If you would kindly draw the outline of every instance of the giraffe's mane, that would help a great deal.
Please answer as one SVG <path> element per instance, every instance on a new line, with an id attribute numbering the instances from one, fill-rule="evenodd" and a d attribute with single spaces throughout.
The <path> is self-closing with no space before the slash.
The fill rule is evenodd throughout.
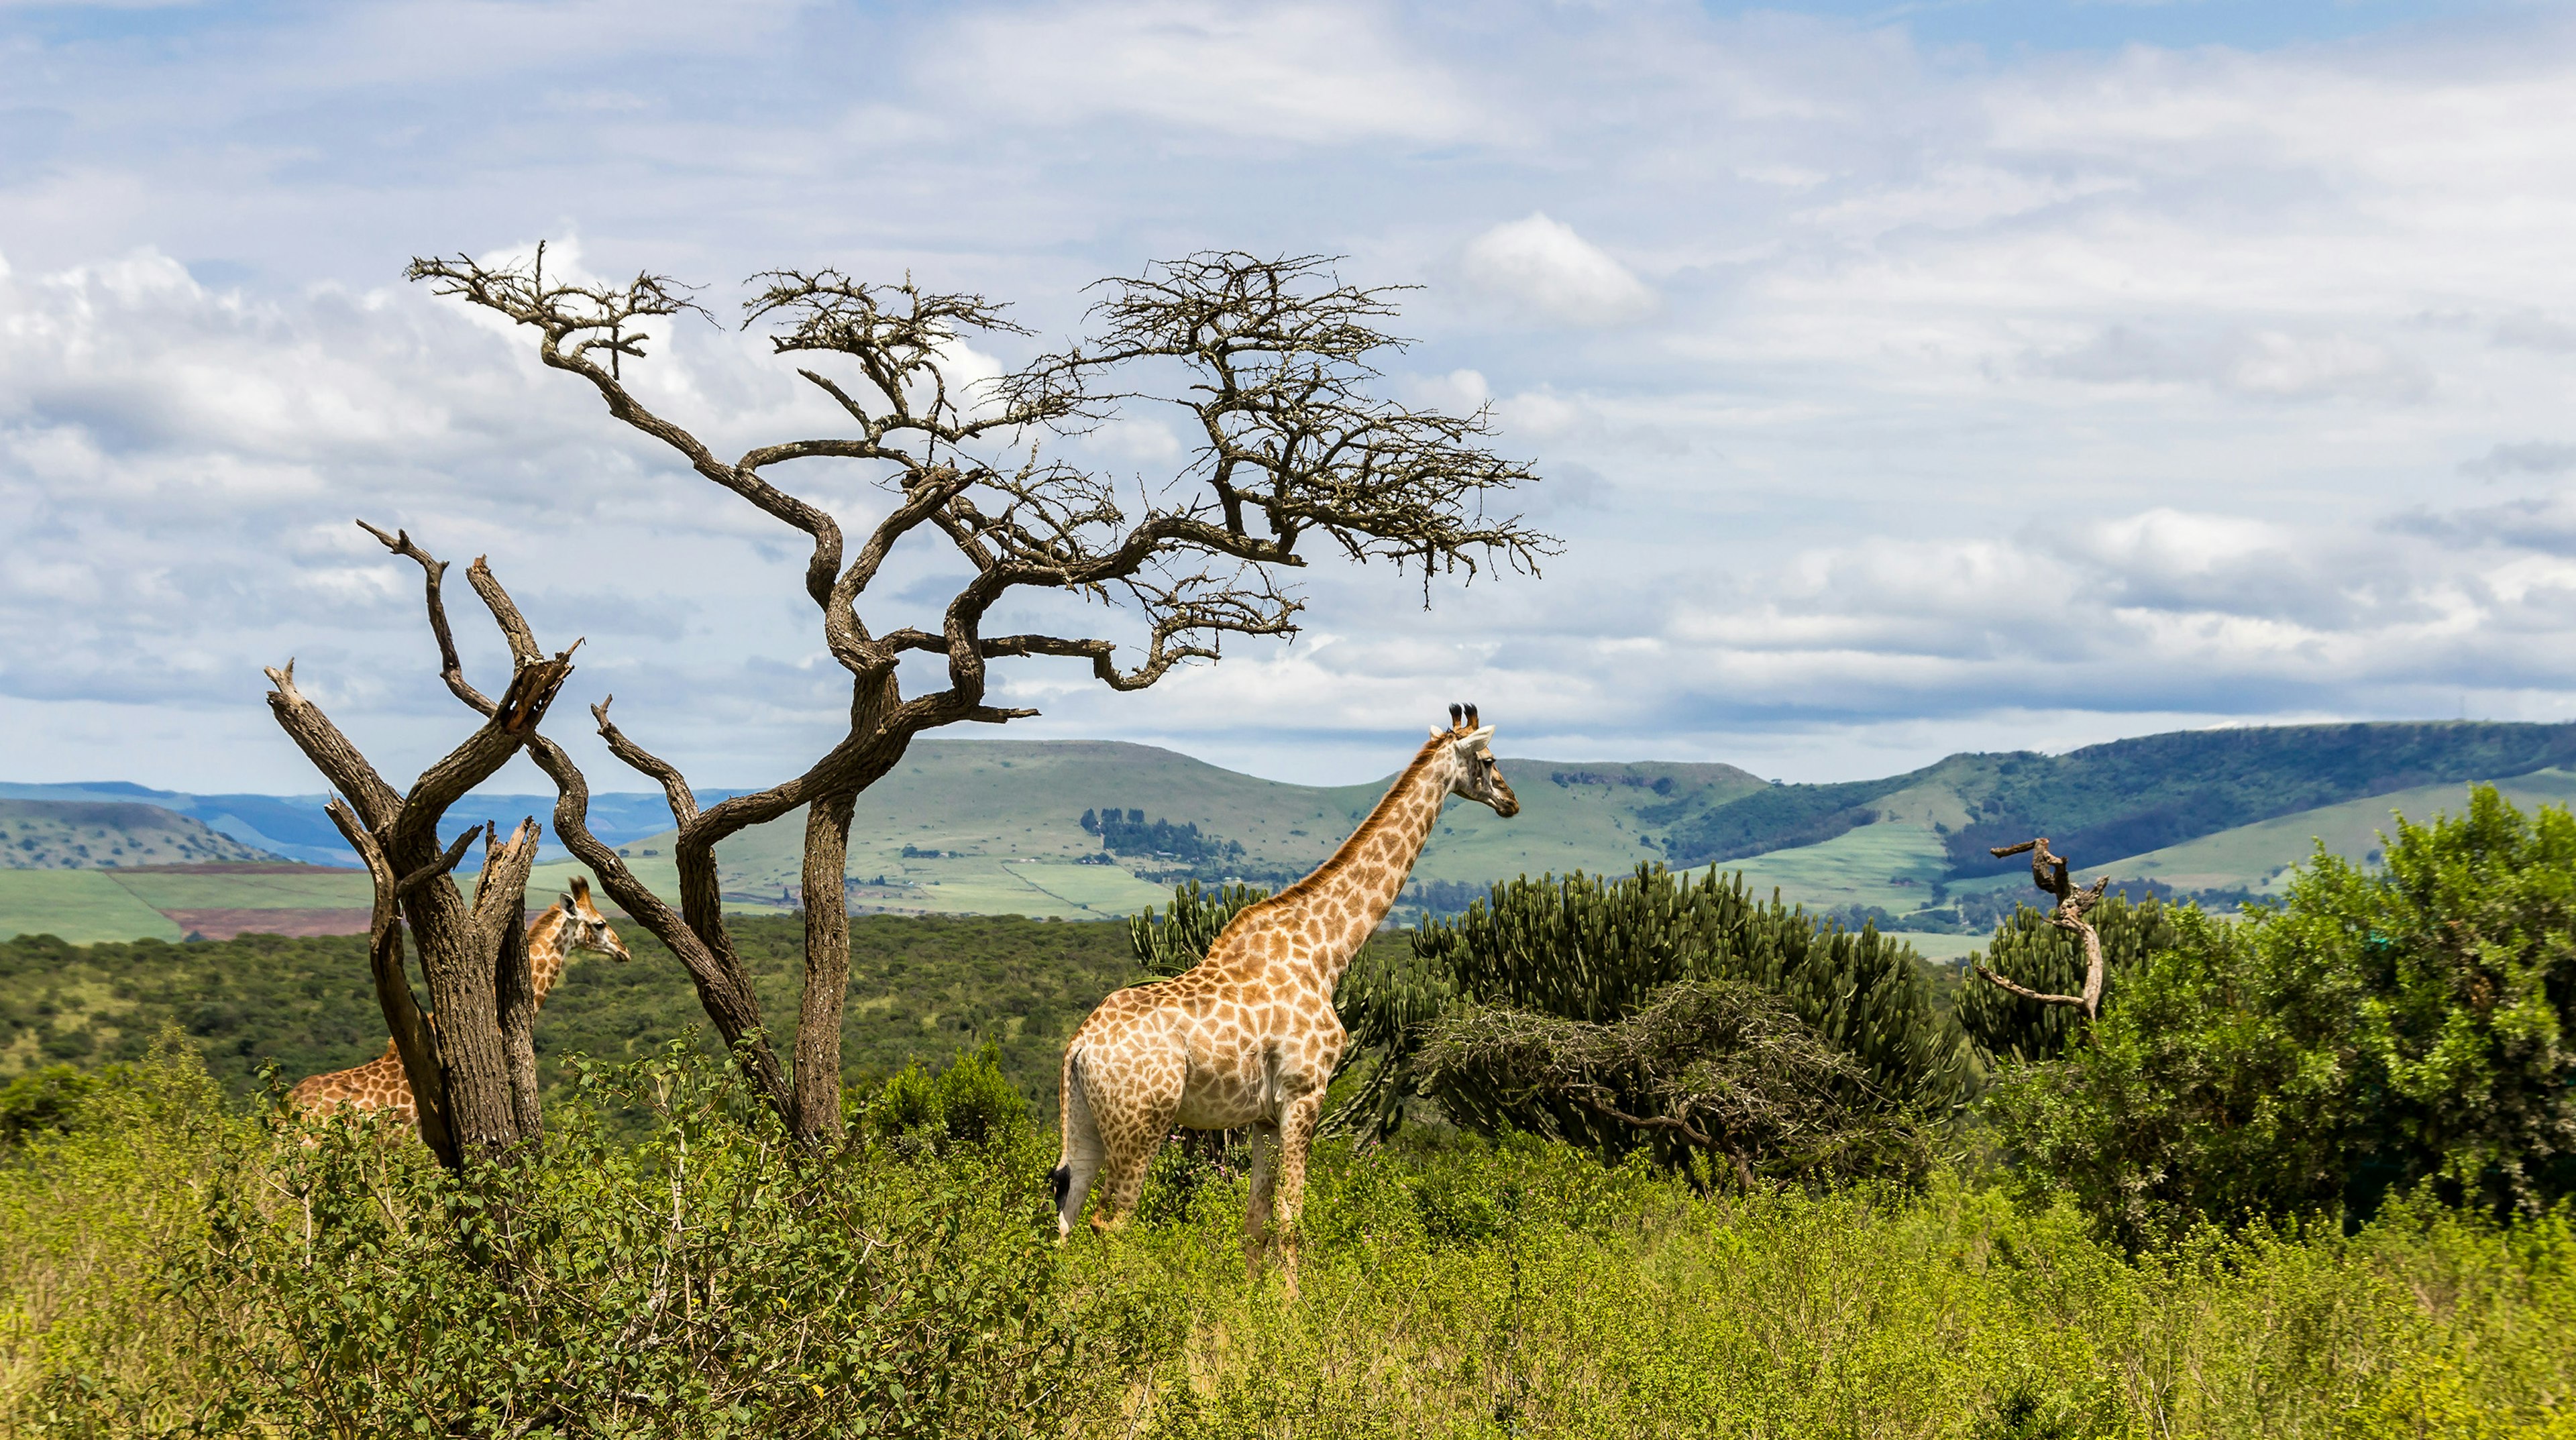
<path id="1" fill-rule="evenodd" d="M 1351 864 L 1360 847 L 1386 822 L 1392 800 L 1407 791 L 1423 770 L 1435 760 L 1442 746 L 1457 739 L 1457 731 L 1447 731 L 1430 737 L 1362 823 L 1317 869 L 1274 895 L 1245 909 L 1228 928 L 1255 912 L 1306 897 Z"/>

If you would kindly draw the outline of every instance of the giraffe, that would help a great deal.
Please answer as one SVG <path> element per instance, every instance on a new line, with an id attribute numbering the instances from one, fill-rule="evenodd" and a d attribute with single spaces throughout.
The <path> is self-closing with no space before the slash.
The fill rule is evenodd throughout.
<path id="1" fill-rule="evenodd" d="M 539 1008 L 578 950 L 604 954 L 623 964 L 632 957 L 592 901 L 588 879 L 577 875 L 555 904 L 531 922 L 526 935 L 534 1001 Z M 406 1073 L 396 1045 L 389 1040 L 384 1055 L 356 1067 L 305 1078 L 289 1090 L 289 1102 L 300 1114 L 317 1115 L 343 1110 L 381 1110 L 397 1126 L 416 1127 L 417 1115 Z"/>
<path id="2" fill-rule="evenodd" d="M 1452 705 L 1450 729 L 1437 729 L 1363 823 L 1315 873 L 1235 916 L 1197 966 L 1177 977 L 1115 992 L 1092 1013 L 1069 1042 L 1060 1075 L 1062 1150 L 1052 1177 L 1062 1241 L 1098 1180 L 1103 1192 L 1090 1224 L 1101 1232 L 1116 1227 L 1137 1202 L 1148 1165 L 1170 1130 L 1253 1127 L 1251 1190 L 1244 1243 L 1247 1271 L 1258 1274 L 1276 1183 L 1281 1266 L 1292 1294 L 1296 1283 L 1297 1226 L 1309 1152 L 1328 1085 L 1347 1042 L 1333 1005 L 1334 989 L 1353 957 L 1392 905 L 1450 795 L 1482 803 L 1507 820 L 1520 809 L 1490 750 L 1491 726 L 1479 726 L 1475 707 Z"/>

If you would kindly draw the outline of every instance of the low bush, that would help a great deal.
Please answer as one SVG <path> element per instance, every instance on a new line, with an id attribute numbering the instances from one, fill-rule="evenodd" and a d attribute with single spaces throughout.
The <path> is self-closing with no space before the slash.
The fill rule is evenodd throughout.
<path id="1" fill-rule="evenodd" d="M 1022 1138 L 1035 1121 L 1031 1103 L 1001 1070 L 998 1048 L 988 1043 L 958 1056 L 953 1063 L 934 1074 L 916 1060 L 871 1092 L 855 1086 L 845 1095 L 845 1106 L 869 1138 L 909 1153 L 992 1146 Z"/>
<path id="2" fill-rule="evenodd" d="M 175 1041 L 81 1097 L 71 1117 L 0 1158 L 0 1434 L 669 1435 L 1472 1436 L 2564 1436 L 2576 1422 L 2576 1218 L 2563 1208 L 2507 1220 L 2410 1193 L 2355 1232 L 2285 1223 L 2196 1231 L 2134 1258 L 2101 1241 L 2070 1197 L 2020 1204 L 2007 1192 L 1937 1169 L 1924 1185 L 1699 1196 L 1640 1156 L 1616 1164 L 1525 1134 L 1423 1133 L 1375 1147 L 1329 1138 L 1315 1149 L 1299 1294 L 1244 1272 L 1239 1245 L 1247 1179 L 1228 1156 L 1165 1154 L 1130 1230 L 1055 1247 L 1044 1192 L 1049 1137 L 1015 1126 L 975 1144 L 954 1136 L 917 1146 L 872 1137 L 825 1161 L 796 1157 L 720 1065 L 684 1051 L 620 1069 L 577 1067 L 543 1155 L 459 1182 L 364 1126 L 305 1130 L 273 1118 L 228 1117 L 192 1053 Z"/>
<path id="3" fill-rule="evenodd" d="M 2118 966 L 2098 1024 L 2032 1047 L 2061 1058 L 2005 1070 L 1986 1105 L 2026 1187 L 2067 1192 L 2117 1241 L 2135 1250 L 2165 1244 L 2201 1225 L 2340 1214 L 2359 1222 L 2390 1196 L 2428 1185 L 2449 1202 L 2535 1216 L 2576 1192 L 2576 816 L 2554 806 L 2527 817 L 2482 785 L 2462 813 L 2419 826 L 2400 820 L 2382 870 L 2362 870 L 2320 849 L 2276 907 L 2259 907 L 2232 924 L 2184 907 L 2131 913 L 2160 937 L 2152 951 Z M 2047 986 L 2058 978 L 2034 972 L 2016 978 Z"/>

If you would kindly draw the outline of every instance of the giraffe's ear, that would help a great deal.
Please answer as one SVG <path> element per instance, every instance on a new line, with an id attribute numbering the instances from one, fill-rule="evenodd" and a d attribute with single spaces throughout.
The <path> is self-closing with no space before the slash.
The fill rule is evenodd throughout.
<path id="1" fill-rule="evenodd" d="M 579 908 L 575 896 L 570 893 L 564 893 L 559 896 L 558 905 L 567 916 L 578 916 Z"/>

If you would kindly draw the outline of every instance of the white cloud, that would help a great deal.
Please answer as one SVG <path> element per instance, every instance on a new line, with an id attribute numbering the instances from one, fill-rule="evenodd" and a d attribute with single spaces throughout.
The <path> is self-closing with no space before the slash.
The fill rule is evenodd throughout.
<path id="1" fill-rule="evenodd" d="M 1380 11 L 1335 5 L 1209 3 L 1205 0 L 1143 0 L 1139 3 L 1061 5 L 967 15 L 931 47 L 931 67 L 956 94 L 1017 118 L 1053 126 L 1082 118 L 1113 116 L 1145 120 L 1182 142 L 1258 138 L 1331 145 L 1381 139 L 1436 143 L 1474 134 L 1481 120 L 1454 82 L 1431 61 L 1411 54 Z"/>
<path id="2" fill-rule="evenodd" d="M 1609 254 L 1542 212 L 1497 225 L 1478 235 L 1464 250 L 1459 268 L 1466 281 L 1487 294 L 1560 326 L 1605 327 L 1631 323 L 1653 313 L 1658 303 L 1654 292 Z"/>
<path id="3" fill-rule="evenodd" d="M 2574 27 L 2543 7 L 2312 48 L 1929 53 L 1892 24 L 1676 6 L 1312 7 L 1136 0 L 929 8 L 763 6 L 719 34 L 681 5 L 448 8 L 358 0 L 321 18 L 250 21 L 220 6 L 155 19 L 184 45 L 0 22 L 14 84 L 0 181 L 0 506 L 13 548 L 0 581 L 0 720 L 15 737 L 127 726 L 163 784 L 293 786 L 302 764 L 255 725 L 175 747 L 131 699 L 259 720 L 257 663 L 299 652 L 363 730 L 435 740 L 454 717 L 422 663 L 414 593 L 346 523 L 353 513 L 405 524 L 460 560 L 487 549 L 549 632 L 592 633 L 581 671 L 720 784 L 769 777 L 835 719 L 795 584 L 802 547 L 607 418 L 578 381 L 535 365 L 529 338 L 391 281 L 405 255 L 553 233 L 586 271 L 666 270 L 717 286 L 780 263 L 991 293 L 1038 334 L 969 337 L 977 366 L 994 372 L 1079 330 L 1087 281 L 1205 246 L 1335 255 L 1356 282 L 1405 283 L 1390 393 L 1455 410 L 1490 402 L 1504 449 L 1552 478 L 1526 505 L 1570 542 L 1544 579 L 1422 594 L 1412 577 L 1306 572 L 1320 643 L 1251 647 L 1148 696 L 1106 697 L 1058 662 L 1012 669 L 1051 712 L 1026 733 L 1151 736 L 1230 756 L 1345 755 L 1353 779 L 1451 694 L 1479 699 L 1516 734 L 1612 754 L 1763 755 L 1766 774 L 1860 774 L 1952 746 L 2078 743 L 2180 722 L 2454 713 L 2464 689 L 2502 715 L 2574 712 L 2576 508 L 2564 482 L 2576 353 Z M 689 319 L 659 334 L 637 387 L 726 452 L 837 421 L 756 335 Z M 1083 441 L 1107 469 L 1155 473 L 1187 455 L 1188 427 L 1140 413 Z M 811 464 L 793 482 L 853 517 L 883 502 L 853 468 Z M 937 605 L 951 576 L 922 566 L 888 578 L 904 605 Z M 604 82 L 536 73 L 578 49 Z"/>

